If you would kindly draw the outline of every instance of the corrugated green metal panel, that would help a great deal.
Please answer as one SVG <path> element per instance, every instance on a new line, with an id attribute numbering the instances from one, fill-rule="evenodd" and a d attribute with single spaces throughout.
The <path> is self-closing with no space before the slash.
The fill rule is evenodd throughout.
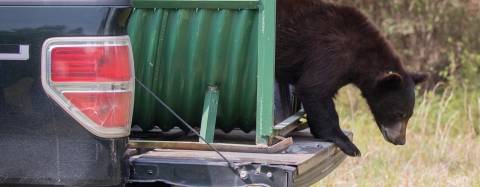
<path id="1" fill-rule="evenodd" d="M 256 117 L 258 38 L 258 10 L 250 9 L 173 9 L 153 8 L 151 9 L 135 9 L 131 16 L 128 29 L 132 42 L 135 61 L 136 75 L 138 79 L 152 90 L 187 121 L 195 126 L 200 126 L 204 97 L 209 84 L 218 86 L 220 96 L 218 110 L 217 127 L 225 131 L 238 127 L 245 131 L 255 130 Z M 137 88 L 135 96 L 135 107 L 133 124 L 138 124 L 144 129 L 150 129 L 157 125 L 163 130 L 168 130 L 180 124 L 160 105 L 155 103 L 154 99 L 141 88 Z"/>

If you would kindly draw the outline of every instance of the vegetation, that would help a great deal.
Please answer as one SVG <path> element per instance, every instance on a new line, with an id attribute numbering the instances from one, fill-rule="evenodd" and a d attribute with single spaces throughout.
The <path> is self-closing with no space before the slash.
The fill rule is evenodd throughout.
<path id="1" fill-rule="evenodd" d="M 392 43 L 403 58 L 404 62 L 411 71 L 421 70 L 430 73 L 430 81 L 418 90 L 415 113 L 409 123 L 407 134 L 407 144 L 403 146 L 394 146 L 384 140 L 373 119 L 368 107 L 357 89 L 349 86 L 339 92 L 336 102 L 341 121 L 342 128 L 351 130 L 354 134 L 354 142 L 362 150 L 362 158 L 349 158 L 329 176 L 313 186 L 480 186 L 480 43 L 480 0 L 352 0 L 330 0 L 337 3 L 352 5 L 359 8 L 369 15 Z"/>
<path id="2" fill-rule="evenodd" d="M 336 3 L 357 7 L 366 13 L 392 43 L 403 58 L 406 65 L 412 70 L 419 70 L 429 72 L 431 76 L 428 86 L 431 89 L 437 82 L 450 82 L 455 81 L 455 85 L 463 83 L 480 85 L 480 47 L 480 37 L 477 36 L 480 32 L 480 0 L 380 0 L 329 0 Z"/>
<path id="3" fill-rule="evenodd" d="M 340 91 L 337 101 L 337 109 L 341 118 L 342 128 L 350 130 L 354 133 L 354 142 L 362 152 L 362 156 L 358 158 L 349 158 L 331 174 L 314 186 L 480 186 L 480 140 L 478 136 L 480 120 L 480 92 L 474 92 L 467 89 L 454 88 L 450 87 L 444 88 L 441 94 L 433 90 L 419 95 L 414 116 L 410 121 L 407 132 L 407 144 L 402 146 L 395 146 L 385 141 L 372 118 L 364 101 L 359 98 L 360 93 L 356 88 L 348 87 Z"/>

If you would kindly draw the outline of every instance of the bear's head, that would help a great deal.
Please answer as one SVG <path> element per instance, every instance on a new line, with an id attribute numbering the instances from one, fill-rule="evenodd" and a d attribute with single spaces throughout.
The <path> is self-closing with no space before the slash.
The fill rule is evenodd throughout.
<path id="1" fill-rule="evenodd" d="M 415 86 L 423 81 L 428 77 L 424 74 L 412 73 L 406 73 L 386 72 L 377 78 L 374 84 L 374 88 L 365 96 L 378 126 L 386 140 L 396 145 L 403 145 L 406 141 L 406 130 L 407 124 L 411 116 L 412 116 L 415 102 Z"/>

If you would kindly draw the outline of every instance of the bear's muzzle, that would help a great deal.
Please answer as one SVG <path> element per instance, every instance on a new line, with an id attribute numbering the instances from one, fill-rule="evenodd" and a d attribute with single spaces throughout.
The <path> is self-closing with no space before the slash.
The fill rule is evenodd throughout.
<path id="1" fill-rule="evenodd" d="M 395 145 L 404 145 L 406 142 L 406 130 L 407 122 L 401 121 L 387 126 L 383 125 L 381 125 L 381 131 L 385 139 L 389 142 Z"/>

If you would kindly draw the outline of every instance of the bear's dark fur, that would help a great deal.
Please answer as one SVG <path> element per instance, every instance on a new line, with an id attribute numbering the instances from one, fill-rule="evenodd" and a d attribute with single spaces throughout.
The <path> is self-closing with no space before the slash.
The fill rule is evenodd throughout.
<path id="1" fill-rule="evenodd" d="M 408 120 L 412 116 L 415 99 L 414 90 L 415 85 L 423 81 L 427 76 L 420 74 L 408 73 L 403 67 L 400 59 L 391 46 L 374 25 L 361 12 L 354 8 L 345 6 L 335 5 L 317 0 L 277 0 L 276 74 L 277 81 L 281 84 L 290 84 L 295 86 L 295 93 L 300 99 L 306 112 L 311 132 L 315 137 L 333 142 L 345 153 L 352 156 L 359 156 L 360 152 L 357 148 L 340 129 L 338 116 L 335 110 L 333 99 L 337 91 L 342 87 L 351 83 L 360 89 L 369 106 L 380 129 L 386 140 L 396 145 L 405 143 L 405 131 Z"/>

